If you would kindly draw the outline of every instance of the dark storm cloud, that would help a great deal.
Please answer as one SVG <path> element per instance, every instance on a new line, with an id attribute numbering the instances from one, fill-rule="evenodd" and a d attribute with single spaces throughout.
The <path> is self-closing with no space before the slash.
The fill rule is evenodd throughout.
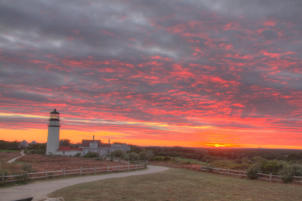
<path id="1" fill-rule="evenodd" d="M 298 99 L 302 97 L 301 42 L 302 27 L 300 22 L 302 5 L 300 1 L 267 0 L 263 1 L 218 0 L 162 1 L 108 1 L 33 1 L 1 0 L 0 5 L 0 101 L 4 106 L 0 108 L 2 112 L 26 112 L 30 104 L 36 114 L 44 113 L 53 107 L 58 107 L 65 115 L 75 116 L 80 114 L 88 118 L 92 114 L 96 117 L 104 116 L 109 119 L 123 118 L 140 121 L 148 121 L 195 125 L 204 125 L 204 122 L 195 122 L 187 119 L 191 116 L 199 116 L 211 118 L 218 116 L 228 119 L 266 116 L 276 118 L 271 125 L 299 127 L 283 119 L 302 115 L 301 104 Z M 253 128 L 258 126 L 235 121 L 219 123 L 209 119 L 208 124 L 223 127 Z"/>

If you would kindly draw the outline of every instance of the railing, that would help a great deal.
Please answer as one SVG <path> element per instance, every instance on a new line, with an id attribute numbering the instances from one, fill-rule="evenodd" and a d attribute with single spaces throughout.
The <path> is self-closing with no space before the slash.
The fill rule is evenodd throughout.
<path id="1" fill-rule="evenodd" d="M 146 168 L 146 164 L 129 164 L 125 165 L 111 166 L 106 166 L 90 168 L 67 169 L 49 171 L 35 172 L 19 174 L 11 175 L 4 175 L 0 176 L 0 184 L 5 184 L 15 182 L 20 182 L 30 180 L 34 180 L 51 178 L 63 176 L 76 175 L 81 175 L 94 174 L 110 172 L 120 172 L 124 171 L 137 170 Z"/>
<path id="2" fill-rule="evenodd" d="M 219 168 L 205 167 L 201 166 L 200 169 L 200 171 L 210 172 L 220 174 L 226 175 L 235 176 L 243 178 L 247 178 L 247 172 L 242 170 L 236 170 Z M 259 181 L 260 180 L 262 180 L 272 182 L 283 182 L 282 180 L 282 176 L 278 175 L 268 174 L 261 173 L 257 173 Z M 302 177 L 300 176 L 293 176 L 293 183 L 302 184 Z"/>

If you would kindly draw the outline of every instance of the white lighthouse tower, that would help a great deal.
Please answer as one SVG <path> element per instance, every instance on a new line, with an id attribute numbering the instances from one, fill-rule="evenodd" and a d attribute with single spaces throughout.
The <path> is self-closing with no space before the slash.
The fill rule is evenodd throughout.
<path id="1" fill-rule="evenodd" d="M 59 148 L 59 134 L 60 124 L 59 113 L 55 108 L 50 114 L 50 116 L 48 128 L 48 137 L 46 151 L 46 155 L 55 155 L 57 151 Z"/>

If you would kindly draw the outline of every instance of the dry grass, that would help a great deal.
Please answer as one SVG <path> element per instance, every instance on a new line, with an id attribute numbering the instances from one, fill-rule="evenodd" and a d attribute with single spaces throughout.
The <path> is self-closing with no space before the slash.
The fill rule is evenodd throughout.
<path id="1" fill-rule="evenodd" d="M 20 152 L 13 152 L 2 150 L 1 149 L 0 156 L 0 160 L 3 161 L 7 161 L 11 159 L 20 155 Z"/>
<path id="2" fill-rule="evenodd" d="M 105 161 L 98 160 L 91 158 L 72 157 L 64 156 L 48 156 L 36 154 L 28 154 L 11 164 L 6 163 L 8 160 L 17 156 L 21 154 L 18 152 L 10 152 L 4 151 L 0 153 L 0 174 L 4 173 L 9 174 L 16 174 L 24 172 L 23 167 L 25 165 L 31 166 L 31 170 L 34 171 L 58 170 L 67 169 L 77 169 L 81 167 L 86 168 L 95 167 L 108 166 L 112 166 L 122 164 L 117 162 Z"/>
<path id="3" fill-rule="evenodd" d="M 21 162 L 33 165 L 32 166 L 33 170 L 38 171 L 52 170 L 71 169 L 76 169 L 81 167 L 85 168 L 94 167 L 118 165 L 119 163 L 107 161 L 102 161 L 94 159 L 88 158 L 73 157 L 63 156 L 48 156 L 36 154 L 30 154 L 25 156 L 17 161 Z"/>
<path id="4" fill-rule="evenodd" d="M 76 185 L 55 192 L 50 196 L 58 197 L 63 196 L 66 201 L 118 201 L 302 201 L 302 186 L 289 184 L 270 183 L 236 178 L 225 176 L 187 170 L 181 169 L 171 169 L 165 172 L 149 175 L 136 176 L 106 180 L 102 181 Z"/>

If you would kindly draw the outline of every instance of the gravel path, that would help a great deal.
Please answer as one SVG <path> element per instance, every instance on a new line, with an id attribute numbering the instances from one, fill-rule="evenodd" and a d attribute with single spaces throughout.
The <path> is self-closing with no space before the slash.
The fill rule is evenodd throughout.
<path id="1" fill-rule="evenodd" d="M 155 173 L 167 170 L 169 168 L 157 166 L 153 166 L 149 165 L 147 169 L 129 172 L 124 172 L 107 174 L 90 176 L 85 176 L 62 179 L 58 179 L 49 181 L 40 181 L 28 184 L 11 187 L 0 188 L 0 201 L 12 201 L 24 198 L 30 197 L 34 197 L 34 201 L 37 201 L 45 199 L 49 193 L 60 189 L 69 186 L 77 184 L 112 178 L 124 177 L 137 175 L 141 175 Z"/>

